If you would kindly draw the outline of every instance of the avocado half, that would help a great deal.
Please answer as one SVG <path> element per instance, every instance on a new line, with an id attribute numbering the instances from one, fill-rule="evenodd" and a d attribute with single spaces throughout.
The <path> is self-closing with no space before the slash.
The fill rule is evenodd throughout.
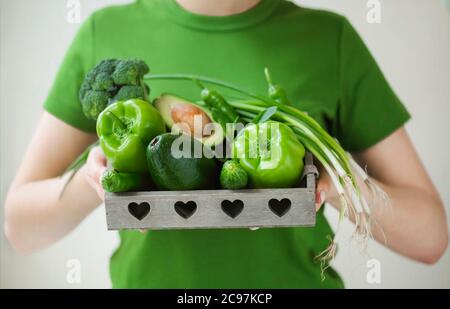
<path id="1" fill-rule="evenodd" d="M 224 138 L 224 133 L 222 127 L 218 123 L 214 123 L 214 121 L 210 111 L 204 108 L 185 99 L 179 97 L 172 94 L 163 94 L 155 100 L 154 105 L 160 113 L 167 127 L 171 130 L 173 129 L 175 123 L 172 117 L 172 110 L 175 106 L 184 105 L 190 105 L 194 106 L 204 112 L 209 118 L 213 124 L 212 134 L 207 136 L 197 137 L 193 136 L 203 144 L 210 147 L 217 145 L 223 142 Z M 181 128 L 174 128 L 177 130 L 181 131 Z"/>

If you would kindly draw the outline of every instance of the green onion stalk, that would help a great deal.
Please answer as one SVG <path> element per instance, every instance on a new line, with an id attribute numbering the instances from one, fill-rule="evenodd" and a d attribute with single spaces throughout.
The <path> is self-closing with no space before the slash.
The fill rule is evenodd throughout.
<path id="1" fill-rule="evenodd" d="M 276 112 L 272 115 L 272 119 L 286 124 L 292 128 L 297 137 L 322 165 L 336 188 L 341 205 L 339 219 L 335 234 L 328 248 L 317 257 L 326 266 L 321 269 L 325 270 L 329 262 L 335 255 L 338 240 L 340 236 L 340 230 L 341 223 L 345 217 L 353 217 L 355 221 L 355 235 L 359 236 L 364 247 L 371 235 L 371 209 L 368 202 L 362 194 L 360 187 L 356 180 L 356 174 L 360 177 L 371 193 L 372 197 L 380 196 L 382 201 L 387 202 L 388 198 L 381 188 L 371 181 L 367 174 L 329 133 L 322 128 L 317 121 L 302 111 L 292 106 L 281 104 L 267 97 L 253 93 L 226 82 L 203 76 L 184 74 L 163 74 L 157 75 L 153 74 L 144 76 L 144 80 L 180 80 L 201 82 L 229 89 L 249 98 L 250 99 L 229 101 L 230 105 L 235 109 L 243 121 L 250 122 L 259 114 L 273 106 L 277 107 Z"/>

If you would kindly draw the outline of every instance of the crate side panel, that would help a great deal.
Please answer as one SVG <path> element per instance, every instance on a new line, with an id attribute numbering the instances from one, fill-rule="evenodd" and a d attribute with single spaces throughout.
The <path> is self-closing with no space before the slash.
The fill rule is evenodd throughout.
<path id="1" fill-rule="evenodd" d="M 125 229 L 206 228 L 248 227 L 255 226 L 265 227 L 280 226 L 311 226 L 315 224 L 314 193 L 311 189 L 293 189 L 247 190 L 245 192 L 237 192 L 221 190 L 217 191 L 154 192 L 142 192 L 130 195 L 108 194 L 105 202 L 107 215 L 108 229 Z M 272 199 L 289 199 L 291 203 L 289 211 L 280 218 L 270 209 L 268 201 Z M 141 221 L 131 215 L 128 209 L 129 203 L 149 203 L 151 210 Z M 244 205 L 240 214 L 232 218 L 224 212 L 221 205 L 224 200 L 232 202 L 240 200 Z M 175 211 L 175 203 L 180 202 L 187 203 L 191 201 L 196 202 L 196 209 L 188 219 L 184 218 Z"/>

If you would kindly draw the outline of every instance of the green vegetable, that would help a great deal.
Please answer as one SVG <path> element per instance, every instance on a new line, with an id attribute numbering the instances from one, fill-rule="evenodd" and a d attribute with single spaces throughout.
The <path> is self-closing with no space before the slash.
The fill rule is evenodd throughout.
<path id="1" fill-rule="evenodd" d="M 120 85 L 141 85 L 143 76 L 149 72 L 149 68 L 145 62 L 141 60 L 118 60 L 114 71 L 111 76 L 115 84 Z"/>
<path id="2" fill-rule="evenodd" d="M 74 177 L 79 169 L 86 163 L 89 154 L 92 149 L 93 148 L 99 145 L 98 141 L 97 141 L 87 147 L 67 168 L 64 172 L 64 174 L 69 173 L 70 173 L 70 175 L 64 185 L 59 195 L 59 199 L 61 199 L 68 185 Z"/>
<path id="3" fill-rule="evenodd" d="M 106 108 L 109 103 L 110 97 L 108 93 L 103 91 L 96 91 L 92 90 L 92 91 L 87 92 L 84 96 L 82 100 L 82 105 L 83 111 L 86 117 L 92 119 L 97 119 L 98 115 Z"/>
<path id="4" fill-rule="evenodd" d="M 136 98 L 144 99 L 149 91 L 149 89 L 147 85 L 143 87 L 139 86 L 135 86 L 131 85 L 132 86 L 124 86 L 120 88 L 120 89 L 115 96 L 113 100 L 116 101 L 121 101 Z"/>
<path id="5" fill-rule="evenodd" d="M 203 146 L 198 140 L 194 139 L 187 135 L 183 134 L 178 135 L 167 133 L 158 136 L 151 141 L 147 149 L 147 158 L 149 171 L 153 181 L 159 190 L 190 190 L 209 189 L 217 187 L 218 174 L 219 170 L 217 161 L 210 156 L 205 156 L 209 148 Z M 197 153 L 195 152 L 203 149 L 204 153 Z"/>
<path id="6" fill-rule="evenodd" d="M 269 98 L 280 104 L 291 105 L 292 105 L 287 96 L 287 94 L 285 90 L 282 86 L 277 84 L 273 84 L 268 68 L 265 68 L 265 72 L 266 80 L 268 84 L 268 94 Z"/>
<path id="7" fill-rule="evenodd" d="M 209 89 L 200 84 L 199 85 L 203 88 L 201 92 L 201 97 L 203 101 L 208 107 L 210 110 L 214 120 L 220 124 L 226 131 L 226 125 L 235 123 L 239 121 L 239 116 L 236 111 L 226 100 L 218 91 Z"/>
<path id="8" fill-rule="evenodd" d="M 108 170 L 102 175 L 101 180 L 101 184 L 105 191 L 109 192 L 120 193 L 120 192 L 133 191 L 142 188 L 145 182 L 145 176 L 141 174 L 131 173 L 125 173 L 119 172 L 115 170 Z"/>
<path id="9" fill-rule="evenodd" d="M 253 118 L 251 122 L 257 124 L 262 123 L 267 121 L 276 113 L 277 109 L 276 105 L 271 107 L 268 107 L 268 108 L 262 111 L 257 115 Z"/>
<path id="10" fill-rule="evenodd" d="M 222 188 L 227 189 L 233 190 L 242 189 L 246 187 L 248 182 L 248 177 L 247 173 L 244 168 L 241 167 L 239 163 L 233 160 L 230 160 L 225 162 L 222 168 L 220 175 L 220 181 Z"/>
<path id="11" fill-rule="evenodd" d="M 137 98 L 147 100 L 149 89 L 143 82 L 143 76 L 150 71 L 145 62 L 140 60 L 128 60 L 108 59 L 102 61 L 93 68 L 86 76 L 81 86 L 79 93 L 79 98 L 81 102 L 83 112 L 87 118 L 96 120 L 101 112 L 111 103 L 115 101 Z"/>
<path id="12" fill-rule="evenodd" d="M 286 188 L 293 187 L 299 180 L 304 166 L 303 161 L 305 150 L 304 146 L 300 143 L 292 130 L 284 124 L 273 121 L 269 121 L 261 124 L 249 124 L 240 132 L 233 143 L 232 153 L 233 157 L 237 159 L 242 167 L 247 173 L 249 177 L 251 187 L 256 188 Z"/>
<path id="13" fill-rule="evenodd" d="M 223 142 L 224 138 L 224 130 L 219 125 L 212 123 L 213 117 L 210 111 L 204 107 L 200 106 L 180 97 L 170 94 L 163 94 L 155 100 L 154 105 L 157 108 L 168 128 L 172 129 L 174 125 L 186 125 L 189 129 L 193 129 L 194 125 L 194 116 L 198 115 L 202 116 L 202 132 L 205 125 L 210 125 L 211 127 L 209 134 L 194 135 L 193 132 L 184 132 L 200 140 L 205 146 L 214 146 Z"/>
<path id="14" fill-rule="evenodd" d="M 158 111 L 148 102 L 138 99 L 132 99 L 127 101 L 119 101 L 108 106 L 100 115 L 97 121 L 97 133 L 99 137 L 101 147 L 113 168 L 121 172 L 136 173 L 147 173 L 146 154 L 146 148 L 151 139 L 165 131 L 165 125 Z"/>

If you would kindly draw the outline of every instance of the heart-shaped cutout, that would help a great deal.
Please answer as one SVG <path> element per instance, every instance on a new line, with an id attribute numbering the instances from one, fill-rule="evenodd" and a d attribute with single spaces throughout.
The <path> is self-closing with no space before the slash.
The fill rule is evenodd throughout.
<path id="1" fill-rule="evenodd" d="M 225 214 L 232 218 L 236 218 L 242 211 L 244 207 L 244 204 L 242 200 L 236 200 L 232 202 L 229 200 L 223 200 L 221 204 L 221 207 Z"/>
<path id="2" fill-rule="evenodd" d="M 269 207 L 271 211 L 275 214 L 280 217 L 284 216 L 290 209 L 291 207 L 291 203 L 290 199 L 284 198 L 280 200 L 276 199 L 273 199 L 269 200 Z"/>
<path id="3" fill-rule="evenodd" d="M 185 219 L 187 219 L 192 216 L 195 212 L 197 208 L 197 204 L 193 201 L 189 201 L 185 203 L 181 201 L 177 201 L 174 206 L 175 210 L 179 215 Z"/>
<path id="4" fill-rule="evenodd" d="M 143 202 L 139 204 L 134 202 L 133 202 L 128 205 L 128 210 L 130 214 L 134 217 L 139 220 L 141 220 L 147 216 L 151 209 L 150 204 L 146 202 Z"/>

